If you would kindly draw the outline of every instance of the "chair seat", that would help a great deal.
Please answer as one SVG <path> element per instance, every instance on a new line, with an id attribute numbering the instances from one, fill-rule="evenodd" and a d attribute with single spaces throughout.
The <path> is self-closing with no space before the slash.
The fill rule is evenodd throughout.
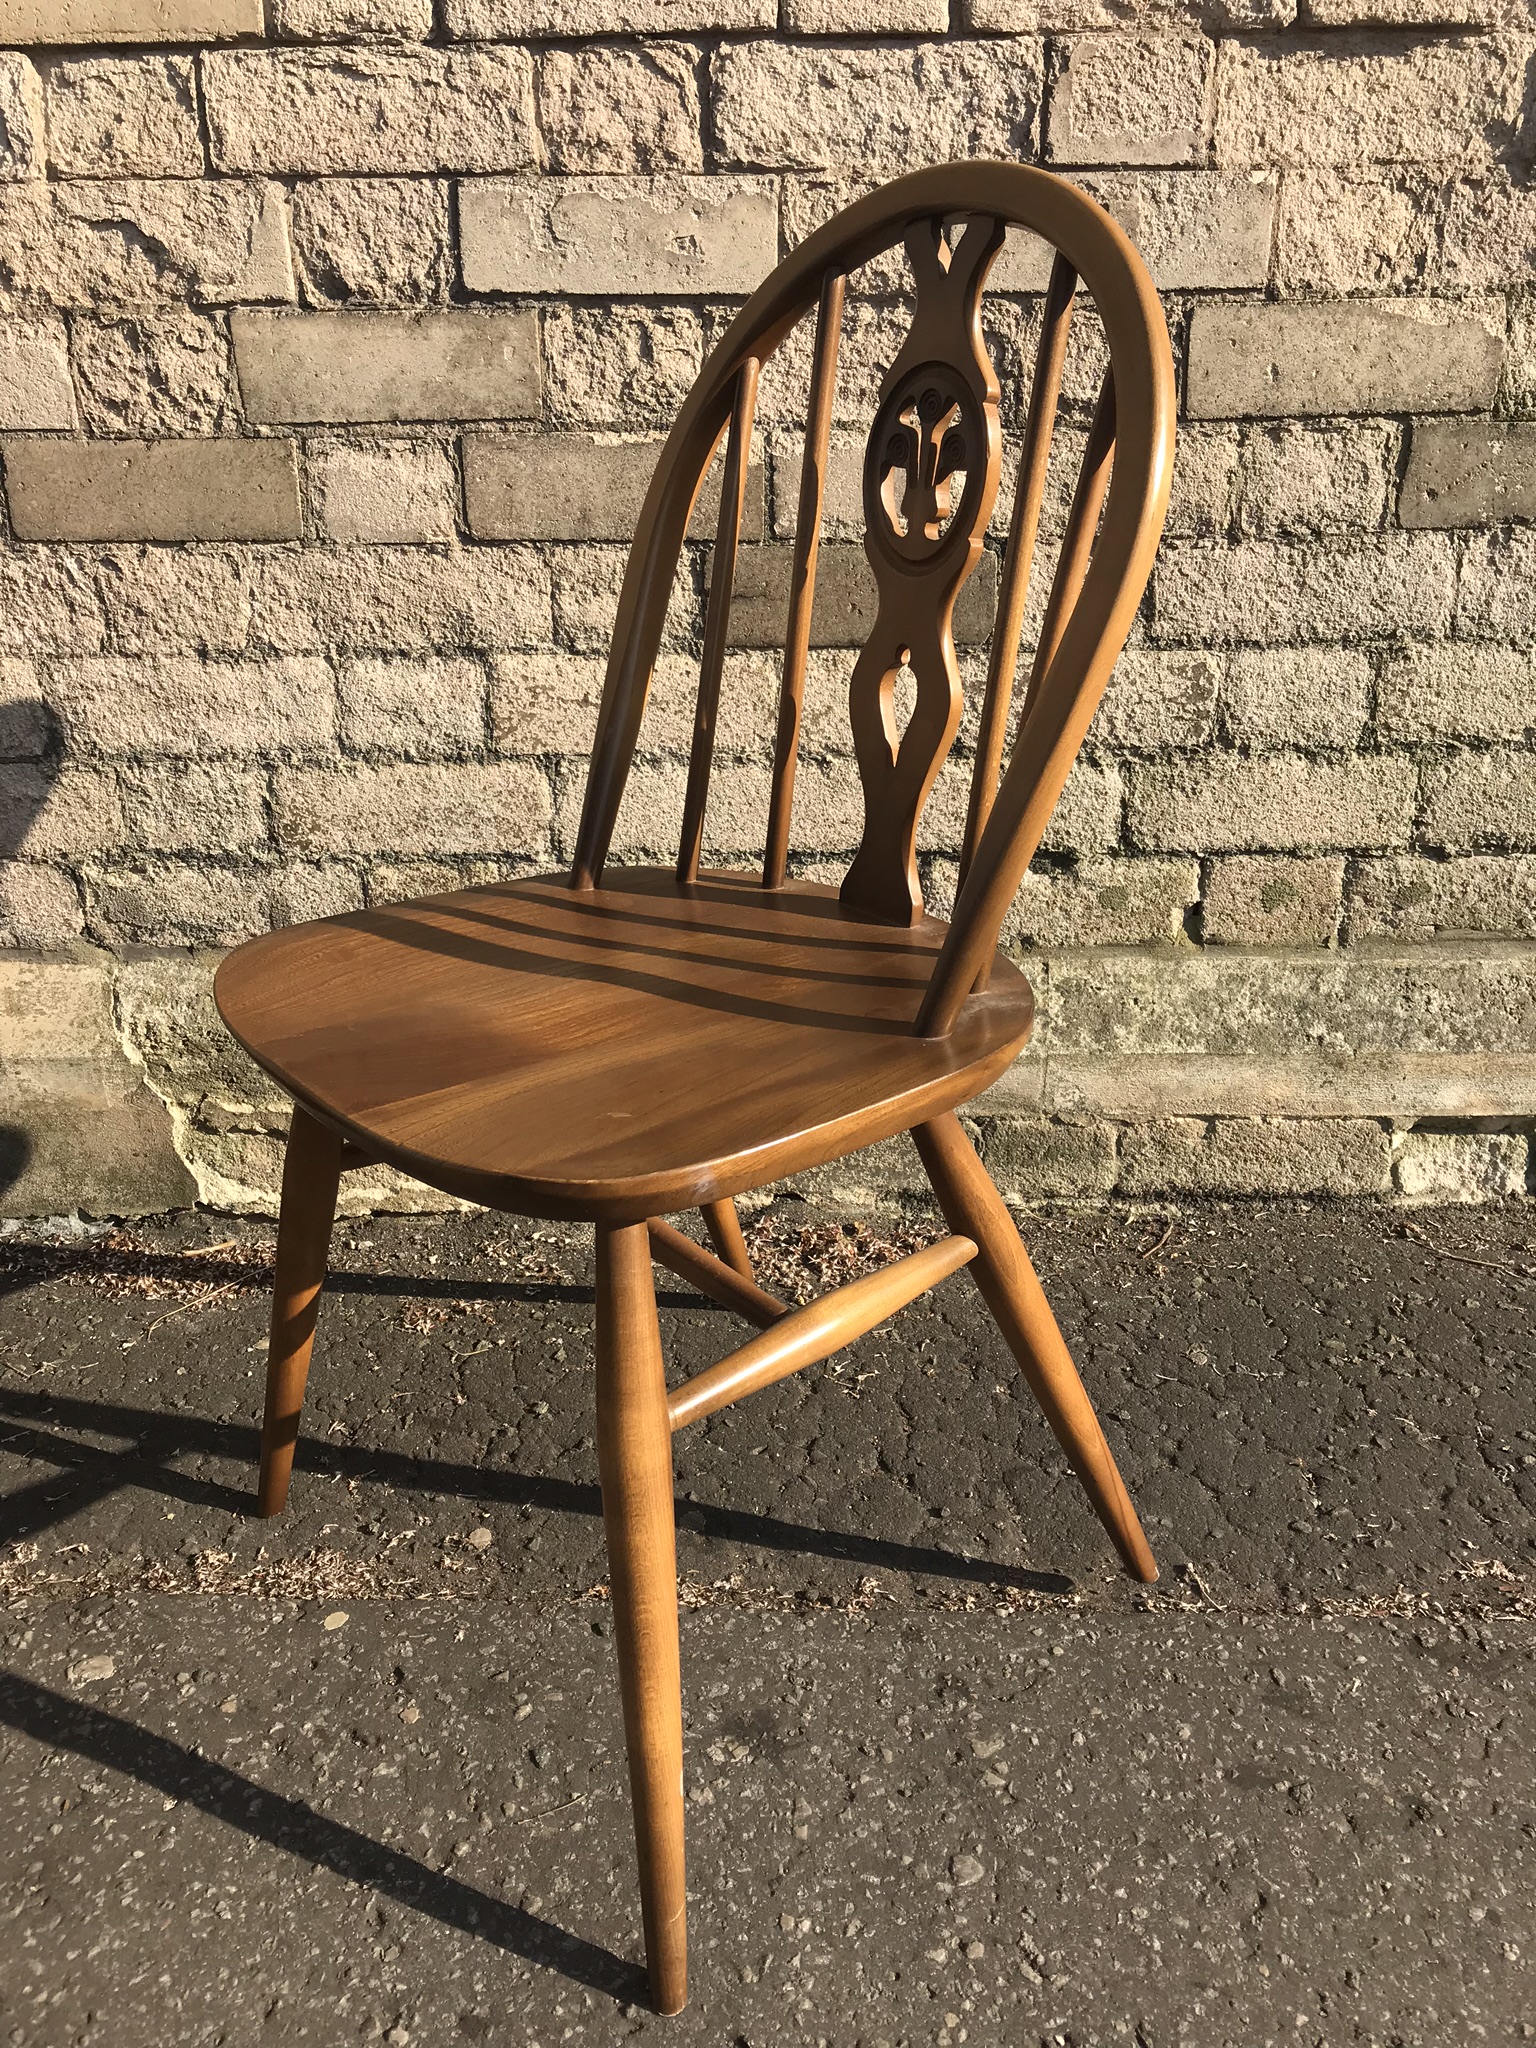
<path id="1" fill-rule="evenodd" d="M 1034 1004 L 1027 979 L 1003 958 L 946 1039 L 918 1040 L 910 1030 L 947 925 L 927 916 L 909 930 L 863 921 L 841 909 L 834 889 L 802 883 L 766 893 L 752 877 L 715 873 L 685 887 L 667 870 L 617 870 L 599 891 L 578 893 L 558 874 L 484 887 L 300 925 L 244 944 L 222 963 L 214 992 L 225 1023 L 254 1059 L 300 1101 L 369 1154 L 435 1187 L 496 1208 L 551 1217 L 631 1222 L 730 1196 L 912 1127 L 970 1099 L 1004 1071 L 1028 1037 Z"/>

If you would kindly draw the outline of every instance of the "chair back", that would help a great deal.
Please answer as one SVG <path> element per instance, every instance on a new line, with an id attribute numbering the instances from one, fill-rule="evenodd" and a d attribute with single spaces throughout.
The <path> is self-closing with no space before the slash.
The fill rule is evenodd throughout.
<path id="1" fill-rule="evenodd" d="M 848 709 L 864 800 L 863 834 L 839 894 L 855 914 L 907 926 L 924 913 L 915 855 L 918 819 L 954 741 L 964 706 L 952 627 L 956 601 L 983 550 L 1003 468 L 998 379 L 982 335 L 981 296 L 1010 225 L 1028 229 L 1054 248 L 999 587 L 953 917 L 914 1027 L 921 1036 L 947 1036 L 969 991 L 984 984 L 1005 915 L 1045 829 L 1140 603 L 1162 528 L 1171 478 L 1176 394 L 1166 323 L 1146 269 L 1123 231 L 1101 207 L 1063 179 L 1026 166 L 981 161 L 917 171 L 856 202 L 809 237 L 754 294 L 721 339 L 681 408 L 650 485 L 623 583 L 578 837 L 572 886 L 599 887 L 659 649 L 670 592 L 694 505 L 723 434 L 726 450 L 677 868 L 683 883 L 697 879 L 760 370 L 814 308 L 815 330 L 762 880 L 768 890 L 784 887 L 845 293 L 850 271 L 904 245 L 914 288 L 911 328 L 881 385 L 862 467 L 864 546 L 877 586 L 876 620 L 852 671 Z M 1108 356 L 1005 768 L 1003 758 L 1073 309 L 1081 285 L 1100 317 Z M 897 679 L 910 683 L 911 713 L 898 730 Z"/>

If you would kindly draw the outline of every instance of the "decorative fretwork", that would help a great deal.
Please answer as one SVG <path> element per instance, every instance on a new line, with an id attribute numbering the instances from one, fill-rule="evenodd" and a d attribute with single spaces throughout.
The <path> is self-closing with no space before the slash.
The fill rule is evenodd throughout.
<path id="1" fill-rule="evenodd" d="M 878 588 L 878 619 L 850 680 L 850 714 L 865 803 L 864 838 L 842 886 L 842 901 L 863 913 L 910 925 L 923 912 L 914 851 L 917 820 L 960 722 L 962 699 L 952 633 L 954 601 L 979 557 L 997 489 L 1000 464 L 997 379 L 980 331 L 980 300 L 988 271 L 1004 240 L 1004 224 L 988 216 L 969 216 L 946 225 L 931 219 L 915 224 L 905 239 L 916 288 L 916 308 L 909 335 L 883 382 L 864 462 L 865 548 Z M 913 691 L 910 715 L 900 731 L 896 719 L 896 679 L 909 670 Z"/>

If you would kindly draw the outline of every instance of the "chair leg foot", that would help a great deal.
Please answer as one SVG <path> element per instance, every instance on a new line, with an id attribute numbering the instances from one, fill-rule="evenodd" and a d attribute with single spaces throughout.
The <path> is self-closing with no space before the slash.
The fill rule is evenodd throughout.
<path id="1" fill-rule="evenodd" d="M 671 1438 L 647 1226 L 641 1224 L 597 1229 L 597 1444 L 651 1995 L 656 2010 L 664 2015 L 682 2010 L 687 1994 L 682 1737 Z"/>
<path id="2" fill-rule="evenodd" d="M 756 1279 L 734 1202 L 729 1199 L 703 1204 L 702 1213 L 708 1234 L 718 1257 L 742 1277 L 750 1281 Z"/>
<path id="3" fill-rule="evenodd" d="M 278 1514 L 286 1503 L 336 1207 L 343 1141 L 296 1104 L 287 1143 L 282 1188 L 256 1512 L 264 1518 Z"/>
<path id="4" fill-rule="evenodd" d="M 1009 1212 L 953 1112 L 913 1131 L 913 1138 L 951 1231 L 974 1238 L 981 1250 L 969 1270 L 1129 1573 L 1142 1582 L 1156 1581 L 1159 1571 L 1093 1408 Z"/>

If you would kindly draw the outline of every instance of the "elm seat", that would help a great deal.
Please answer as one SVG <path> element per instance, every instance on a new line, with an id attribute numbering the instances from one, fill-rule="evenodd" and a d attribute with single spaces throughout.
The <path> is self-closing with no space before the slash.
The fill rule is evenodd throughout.
<path id="1" fill-rule="evenodd" d="M 214 993 L 226 1025 L 255 1060 L 313 1113 L 367 1154 L 451 1193 L 516 1213 L 574 1218 L 646 1218 L 715 1200 L 840 1156 L 855 1129 L 863 1142 L 899 1133 L 972 1098 L 1005 1070 L 1029 1036 L 1034 1004 L 1027 979 L 1002 957 L 947 1037 L 917 1038 L 911 1028 L 949 926 L 928 915 L 908 929 L 867 921 L 841 907 L 835 889 L 804 883 L 766 894 L 755 877 L 712 871 L 685 885 L 667 870 L 615 871 L 601 892 L 576 893 L 564 874 L 504 883 L 304 924 L 247 942 L 220 966 Z M 705 1113 L 699 1103 L 699 1075 L 711 1077 Z"/>

